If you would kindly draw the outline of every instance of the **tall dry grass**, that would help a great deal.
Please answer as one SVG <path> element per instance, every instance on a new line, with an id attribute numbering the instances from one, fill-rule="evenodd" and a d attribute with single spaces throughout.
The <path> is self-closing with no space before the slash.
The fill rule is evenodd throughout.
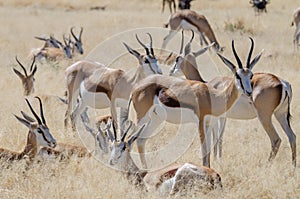
<path id="1" fill-rule="evenodd" d="M 160 14 L 161 2 L 156 0 L 106 1 L 33 1 L 1 0 L 0 5 L 0 48 L 1 77 L 0 84 L 1 93 L 0 104 L 0 146 L 15 151 L 20 151 L 24 146 L 27 130 L 13 118 L 12 113 L 17 113 L 21 110 L 28 111 L 22 95 L 23 91 L 19 80 L 12 71 L 12 67 L 16 65 L 14 58 L 16 54 L 24 63 L 30 63 L 28 56 L 30 49 L 41 46 L 40 42 L 33 39 L 33 36 L 53 33 L 59 38 L 73 26 L 84 26 L 83 40 L 86 53 L 90 51 L 99 43 L 112 35 L 132 28 L 149 27 L 160 27 L 168 18 L 167 12 Z M 295 198 L 300 196 L 299 165 L 294 171 L 291 161 L 291 151 L 286 137 L 277 122 L 275 125 L 282 139 L 282 144 L 277 156 L 271 165 L 267 160 L 270 149 L 270 141 L 257 119 L 246 121 L 229 120 L 225 130 L 224 145 L 224 154 L 222 160 L 212 160 L 212 167 L 221 174 L 224 191 L 214 191 L 204 195 L 198 192 L 191 193 L 190 197 L 221 198 Z M 233 0 L 229 1 L 195 1 L 191 4 L 195 10 L 206 15 L 222 46 L 226 46 L 225 56 L 233 58 L 230 48 L 230 39 L 235 39 L 239 54 L 244 61 L 249 49 L 248 32 L 234 31 L 225 31 L 225 23 L 241 20 L 247 28 L 252 29 L 255 41 L 255 52 L 265 48 L 264 55 L 253 71 L 272 72 L 289 81 L 293 88 L 293 98 L 291 112 L 293 116 L 292 126 L 297 136 L 300 131 L 299 125 L 300 113 L 299 67 L 300 63 L 299 52 L 294 51 L 292 43 L 292 37 L 294 29 L 290 27 L 292 12 L 298 5 L 294 0 L 283 1 L 273 0 L 268 7 L 268 13 L 255 18 L 254 12 L 246 1 Z M 120 173 L 105 166 L 94 158 L 78 159 L 74 157 L 67 162 L 47 161 L 33 164 L 28 167 L 25 160 L 10 165 L 2 160 L 0 174 L 0 198 L 50 198 L 158 198 L 156 193 L 148 193 L 135 189 Z M 36 94 L 44 96 L 45 111 L 46 118 L 51 131 L 59 142 L 82 144 L 78 135 L 70 130 L 65 131 L 63 127 L 63 115 L 66 107 L 56 99 L 56 95 L 62 96 L 65 90 L 64 81 L 64 69 L 74 61 L 83 57 L 78 56 L 72 61 L 64 61 L 54 64 L 38 64 L 38 70 L 36 76 Z M 213 53 L 209 53 L 199 58 L 199 69 L 203 72 L 203 76 L 209 79 L 210 66 L 216 64 L 222 74 L 227 74 L 225 68 Z M 169 125 L 159 135 L 152 138 L 147 144 L 147 150 L 154 150 L 168 141 L 168 136 L 176 134 L 175 126 Z M 200 163 L 199 157 L 200 153 L 198 136 L 196 136 L 194 142 L 178 162 L 186 161 Z M 89 11 L 89 6 L 107 5 L 107 11 Z M 158 48 L 162 44 L 154 38 Z M 131 57 L 133 64 L 138 64 Z M 117 48 L 124 49 L 121 44 Z M 134 44 L 134 38 L 129 44 Z M 191 127 L 191 131 L 197 131 Z"/>

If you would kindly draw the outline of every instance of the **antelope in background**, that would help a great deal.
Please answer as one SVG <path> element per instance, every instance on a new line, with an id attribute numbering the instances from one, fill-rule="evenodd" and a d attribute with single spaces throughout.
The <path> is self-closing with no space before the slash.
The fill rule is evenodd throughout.
<path id="1" fill-rule="evenodd" d="M 73 55 L 76 52 L 80 54 L 83 54 L 84 52 L 82 45 L 84 44 L 82 44 L 82 40 L 81 36 L 82 38 L 83 27 L 80 28 L 80 31 L 78 36 L 77 38 L 73 31 L 74 27 L 73 26 L 70 30 L 71 34 L 73 37 L 75 41 L 71 43 L 73 44 L 72 51 Z"/>
<path id="2" fill-rule="evenodd" d="M 163 0 L 162 3 L 162 14 L 164 12 L 165 4 L 167 1 L 169 8 L 171 15 L 173 12 L 173 10 L 174 8 L 174 12 L 176 12 L 176 4 L 175 0 Z M 172 8 L 172 4 L 173 5 L 173 9 Z"/>
<path id="3" fill-rule="evenodd" d="M 26 112 L 21 111 L 23 118 L 16 115 L 14 115 L 18 121 L 19 121 L 26 126 L 29 130 L 25 147 L 23 151 L 19 152 L 14 152 L 6 149 L 0 148 L 0 157 L 1 159 L 5 159 L 11 161 L 16 160 L 20 160 L 28 156 L 30 160 L 31 160 L 36 157 L 39 147 L 48 147 L 55 148 L 56 146 L 56 141 L 51 134 L 45 120 L 42 108 L 41 100 L 37 97 L 35 97 L 39 99 L 40 105 L 40 114 L 41 118 L 36 114 L 32 107 L 27 99 L 25 99 L 27 104 L 35 118 L 36 119 L 34 119 L 25 113 Z"/>
<path id="4" fill-rule="evenodd" d="M 186 9 L 190 9 L 191 5 L 190 6 L 191 1 L 194 1 L 192 0 L 179 0 L 178 4 L 178 8 L 182 10 Z"/>
<path id="5" fill-rule="evenodd" d="M 37 66 L 35 65 L 34 67 L 35 61 L 35 57 L 33 58 L 31 66 L 30 65 L 29 76 L 26 69 L 21 63 L 18 59 L 17 57 L 15 58 L 20 67 L 23 69 L 24 73 L 23 75 L 20 71 L 16 70 L 18 69 L 13 68 L 13 70 L 17 76 L 21 79 L 24 90 L 24 95 L 27 96 L 33 93 L 34 91 L 34 80 L 35 82 L 34 74 L 35 74 L 37 70 Z"/>
<path id="6" fill-rule="evenodd" d="M 252 93 L 251 80 L 253 75 L 251 71 L 254 66 L 261 57 L 261 52 L 250 63 L 250 59 L 252 51 L 249 52 L 247 65 L 244 68 L 234 48 L 234 41 L 232 41 L 232 49 L 238 64 L 238 68 L 226 58 L 219 54 L 218 55 L 227 67 L 230 69 L 234 76 L 229 83 L 221 91 L 208 86 L 202 82 L 190 80 L 184 80 L 172 77 L 153 75 L 146 78 L 133 88 L 132 93 L 132 103 L 136 113 L 137 119 L 137 123 L 139 127 L 149 122 L 137 140 L 138 150 L 143 167 L 147 168 L 144 149 L 146 141 L 154 132 L 161 123 L 165 120 L 168 122 L 177 124 L 184 123 L 194 123 L 198 124 L 198 131 L 201 142 L 201 148 L 203 160 L 203 165 L 210 167 L 210 152 L 207 146 L 204 127 L 205 116 L 219 116 L 227 112 L 243 93 L 250 99 Z"/>
<path id="7" fill-rule="evenodd" d="M 149 192 L 154 191 L 158 191 L 162 194 L 166 195 L 167 194 L 174 195 L 179 192 L 186 191 L 195 187 L 200 187 L 202 191 L 208 191 L 213 189 L 222 188 L 222 184 L 220 175 L 213 170 L 207 167 L 201 166 L 197 166 L 191 163 L 178 164 L 174 164 L 166 167 L 162 169 L 155 171 L 149 172 L 139 169 L 133 160 L 130 154 L 132 147 L 132 145 L 142 132 L 146 125 L 145 123 L 144 125 L 129 137 L 126 139 L 127 134 L 129 129 L 130 129 L 131 125 L 129 127 L 122 136 L 121 139 L 117 139 L 117 134 L 114 127 L 114 135 L 112 140 L 110 160 L 109 161 L 110 165 L 116 165 L 121 171 L 125 173 L 127 177 L 133 184 L 144 187 Z"/>
<path id="8" fill-rule="evenodd" d="M 250 0 L 249 3 L 253 5 L 252 6 L 255 10 L 258 15 L 259 13 L 260 12 L 265 12 L 265 13 L 267 12 L 266 5 L 270 3 L 268 0 Z"/>
<path id="9" fill-rule="evenodd" d="M 150 40 L 150 46 L 149 48 L 139 40 L 138 36 L 136 35 L 137 42 L 146 50 L 146 55 L 142 55 L 138 52 L 127 45 L 128 44 L 123 43 L 130 54 L 134 55 L 139 60 L 139 66 L 133 76 L 126 75 L 124 71 L 119 69 L 114 69 L 106 67 L 103 65 L 96 62 L 82 61 L 77 62 L 66 69 L 67 90 L 68 106 L 65 116 L 65 126 L 66 128 L 69 116 L 71 117 L 73 129 L 75 126 L 75 121 L 78 115 L 80 115 L 87 106 L 97 109 L 109 108 L 110 106 L 112 113 L 112 117 L 116 116 L 116 107 L 121 107 L 121 112 L 124 112 L 127 108 L 131 90 L 136 83 L 147 76 L 154 74 L 162 74 L 161 70 L 157 64 L 157 60 L 154 54 L 154 51 L 152 47 L 152 36 L 148 33 Z M 80 91 L 80 99 L 74 110 L 72 112 L 72 104 L 75 104 L 79 94 Z"/>
<path id="10" fill-rule="evenodd" d="M 294 12 L 293 17 L 293 21 L 291 25 L 293 26 L 294 24 L 296 28 L 295 30 L 293 42 L 294 43 L 294 47 L 298 49 L 300 44 L 299 45 L 300 35 L 300 7 L 298 7 Z"/>
<path id="11" fill-rule="evenodd" d="M 188 10 L 181 10 L 171 15 L 168 24 L 165 25 L 167 28 L 169 24 L 170 25 L 170 29 L 169 33 L 163 40 L 162 49 L 166 48 L 167 44 L 176 34 L 180 29 L 187 30 L 192 30 L 198 34 L 200 39 L 200 44 L 202 45 L 204 40 L 206 45 L 208 45 L 208 41 L 206 39 L 207 37 L 210 42 L 210 43 L 214 43 L 214 48 L 217 52 L 225 50 L 224 49 L 224 48 L 220 46 L 211 27 L 206 18 L 204 15 L 200 15 L 195 12 L 196 11 Z"/>
<path id="12" fill-rule="evenodd" d="M 224 132 L 226 122 L 226 118 L 249 120 L 257 117 L 271 140 L 271 150 L 269 160 L 274 159 L 280 147 L 281 140 L 272 123 L 272 114 L 277 119 L 287 136 L 289 140 L 292 152 L 292 162 L 295 167 L 296 165 L 296 137 L 290 125 L 290 105 L 292 98 L 292 91 L 290 83 L 272 74 L 266 73 L 254 73 L 251 82 L 253 92 L 251 100 L 246 95 L 242 95 L 229 111 L 224 115 L 219 118 L 217 122 L 212 118 L 208 119 L 207 124 L 215 124 L 215 126 L 209 128 L 214 131 L 214 151 L 215 157 L 219 151 L 219 157 L 222 157 L 222 139 Z M 172 67 L 169 74 L 177 76 L 184 74 L 186 78 L 203 82 L 204 81 L 200 74 L 193 54 L 186 52 L 183 56 L 179 55 L 173 68 Z M 207 82 L 207 85 L 216 89 L 220 90 L 224 89 L 233 78 L 227 77 L 217 77 Z M 251 47 L 250 51 L 252 54 L 254 43 L 251 37 Z M 247 60 L 247 65 L 249 65 L 251 57 L 251 53 Z"/>
<path id="13" fill-rule="evenodd" d="M 33 38 L 36 38 L 37 39 L 45 42 L 43 47 L 40 49 L 47 48 L 52 48 L 50 47 L 57 48 L 61 48 L 59 47 L 63 44 L 61 42 L 56 39 L 53 35 L 50 35 L 49 38 L 45 38 L 36 36 Z"/>

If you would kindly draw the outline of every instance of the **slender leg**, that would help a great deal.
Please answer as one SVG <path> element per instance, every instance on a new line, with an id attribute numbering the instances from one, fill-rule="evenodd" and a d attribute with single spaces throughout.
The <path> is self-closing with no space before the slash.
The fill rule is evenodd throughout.
<path id="1" fill-rule="evenodd" d="M 226 122 L 226 118 L 219 118 L 218 123 L 218 142 L 217 146 L 218 144 L 219 154 L 219 158 L 222 158 L 222 149 L 223 137 L 225 129 Z"/>
<path id="2" fill-rule="evenodd" d="M 161 47 L 162 50 L 165 49 L 169 41 L 176 35 L 177 31 L 172 30 L 171 29 L 169 33 L 163 40 L 162 49 Z"/>
<path id="3" fill-rule="evenodd" d="M 203 165 L 209 167 L 210 167 L 210 149 L 208 152 L 207 148 L 206 137 L 205 138 L 204 123 L 203 118 L 199 119 L 199 130 L 201 146 L 201 149 L 203 161 Z"/>
<path id="4" fill-rule="evenodd" d="M 83 100 L 81 99 L 79 99 L 79 101 L 75 108 L 71 114 L 71 117 L 72 127 L 74 131 L 76 127 L 75 124 L 76 120 L 78 115 L 82 115 L 81 114 L 85 108 L 86 107 L 83 103 Z"/>
<path id="5" fill-rule="evenodd" d="M 296 136 L 291 128 L 290 123 L 288 117 L 288 109 L 285 111 L 281 109 L 280 109 L 275 112 L 275 116 L 278 121 L 283 129 L 285 133 L 288 137 L 290 145 L 292 152 L 292 161 L 294 166 L 296 166 Z"/>

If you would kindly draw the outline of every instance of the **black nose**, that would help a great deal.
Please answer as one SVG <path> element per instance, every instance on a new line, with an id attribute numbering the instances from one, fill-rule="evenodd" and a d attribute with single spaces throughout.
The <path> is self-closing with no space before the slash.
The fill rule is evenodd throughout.
<path id="1" fill-rule="evenodd" d="M 251 96 L 252 92 L 246 91 L 247 96 Z"/>

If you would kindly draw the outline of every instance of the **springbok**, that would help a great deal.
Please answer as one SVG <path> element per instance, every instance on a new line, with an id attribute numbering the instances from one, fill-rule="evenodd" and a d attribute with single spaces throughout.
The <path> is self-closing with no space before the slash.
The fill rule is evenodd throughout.
<path id="1" fill-rule="evenodd" d="M 77 52 L 80 54 L 83 54 L 84 52 L 82 45 L 82 41 L 81 37 L 82 37 L 83 28 L 81 26 L 80 32 L 77 38 L 73 31 L 74 27 L 73 26 L 70 30 L 71 33 L 75 41 L 76 42 L 72 42 L 73 44 L 72 53 Z"/>
<path id="2" fill-rule="evenodd" d="M 72 42 L 69 35 L 68 42 L 67 39 L 64 34 L 63 37 L 64 45 L 62 44 L 58 44 L 62 47 L 60 48 L 55 48 L 51 47 L 43 48 L 36 54 L 34 56 L 38 57 L 40 59 L 44 58 L 48 60 L 54 61 L 58 59 L 62 59 L 66 57 L 67 58 L 71 59 L 72 57 L 72 49 L 71 44 Z"/>
<path id="3" fill-rule="evenodd" d="M 239 119 L 246 120 L 253 119 L 257 117 L 271 140 L 271 150 L 269 160 L 275 158 L 280 146 L 281 140 L 272 123 L 272 114 L 277 119 L 287 136 L 288 137 L 292 152 L 292 162 L 296 167 L 296 137 L 290 125 L 290 105 L 292 98 L 292 91 L 290 83 L 284 80 L 279 77 L 269 73 L 254 73 L 251 82 L 253 92 L 251 101 L 246 95 L 242 95 L 229 111 L 216 121 L 210 121 L 209 124 L 216 124 L 217 126 L 212 127 L 214 134 L 214 151 L 215 157 L 219 151 L 219 157 L 222 157 L 222 138 L 226 122 L 226 118 Z M 204 82 L 197 68 L 197 64 L 195 64 L 195 56 L 190 53 L 186 53 L 182 56 L 181 54 L 176 60 L 176 63 L 170 71 L 171 75 L 179 76 L 183 74 L 188 79 Z M 229 77 L 216 77 L 207 83 L 207 85 L 219 90 L 223 90 L 233 79 Z M 250 37 L 253 46 L 254 41 Z M 219 142 L 215 142 L 217 138 Z M 251 51 L 254 49 L 251 46 Z"/>
<path id="4" fill-rule="evenodd" d="M 143 186 L 146 190 L 150 192 L 154 191 L 158 191 L 162 194 L 168 194 L 173 195 L 179 192 L 197 187 L 201 188 L 201 191 L 208 191 L 213 189 L 222 188 L 221 178 L 219 174 L 212 169 L 204 166 L 197 166 L 191 163 L 177 164 L 172 165 L 156 171 L 149 172 L 143 171 L 137 167 L 130 154 L 132 147 L 132 145 L 142 132 L 145 126 L 145 123 L 141 128 L 134 133 L 125 141 L 126 137 L 128 131 L 131 125 L 123 135 L 121 139 L 117 139 L 117 134 L 114 127 L 114 134 L 111 146 L 111 153 L 109 161 L 110 165 L 114 165 L 119 166 L 118 170 L 119 169 L 124 172 L 129 180 L 134 184 L 139 186 Z"/>
<path id="5" fill-rule="evenodd" d="M 67 68 L 66 72 L 68 103 L 68 107 L 65 116 L 65 126 L 66 128 L 69 115 L 71 118 L 73 127 L 75 127 L 74 123 L 78 115 L 80 115 L 87 106 L 97 109 L 111 108 L 113 119 L 116 115 L 116 107 L 121 107 L 121 112 L 127 109 L 130 93 L 134 85 L 142 79 L 143 79 L 147 76 L 154 74 L 162 74 L 161 70 L 157 64 L 157 60 L 154 54 L 154 51 L 152 47 L 152 36 L 148 33 L 150 40 L 150 49 L 138 39 L 140 38 L 136 35 L 137 42 L 146 50 L 146 55 L 141 55 L 141 54 L 124 43 L 125 46 L 129 53 L 135 56 L 139 62 L 139 66 L 133 76 L 126 75 L 124 71 L 119 69 L 114 69 L 106 67 L 96 62 L 84 61 L 78 62 Z M 72 104 L 76 102 L 78 95 L 78 89 L 80 93 L 80 99 L 74 110 L 70 113 L 72 106 Z"/>
<path id="6" fill-rule="evenodd" d="M 61 48 L 59 47 L 63 44 L 55 38 L 54 37 L 53 35 L 50 35 L 49 38 L 45 38 L 36 36 L 34 38 L 45 42 L 43 47 L 40 49 L 47 48 L 52 48 L 50 47 L 57 48 Z"/>
<path id="7" fill-rule="evenodd" d="M 27 157 L 31 160 L 35 157 L 37 153 L 40 146 L 45 147 L 49 147 L 53 148 L 56 147 L 56 141 L 51 134 L 45 120 L 42 109 L 40 109 L 40 114 L 41 118 L 36 114 L 32 107 L 27 99 L 25 99 L 27 104 L 29 107 L 36 120 L 32 118 L 28 115 L 25 112 L 21 111 L 23 118 L 16 115 L 14 115 L 18 121 L 19 121 L 27 127 L 29 128 L 29 130 L 25 147 L 22 152 L 14 152 L 6 149 L 0 148 L 0 157 L 1 159 L 5 159 L 10 161 L 23 159 L 23 158 Z M 40 100 L 40 108 L 42 107 L 41 102 Z"/>
<path id="8" fill-rule="evenodd" d="M 173 13 L 172 6 L 173 5 L 174 12 L 176 12 L 176 4 L 175 0 L 163 0 L 162 3 L 162 14 L 164 12 L 165 4 L 167 1 L 169 8 L 171 15 Z"/>
<path id="9" fill-rule="evenodd" d="M 294 24 L 296 28 L 295 30 L 294 37 L 293 41 L 294 45 L 294 46 L 298 48 L 300 44 L 299 45 L 300 35 L 300 7 L 298 7 L 294 12 L 293 17 L 293 21 L 291 25 L 293 26 Z"/>
<path id="10" fill-rule="evenodd" d="M 227 112 L 242 94 L 250 98 L 252 94 L 251 80 L 253 75 L 251 70 L 261 57 L 262 52 L 251 61 L 252 50 L 249 51 L 246 67 L 243 68 L 242 64 L 234 48 L 234 41 L 232 41 L 232 50 L 238 64 L 238 68 L 222 55 L 218 54 L 221 59 L 234 75 L 234 76 L 224 88 L 218 90 L 208 86 L 204 82 L 189 80 L 184 80 L 172 77 L 153 75 L 146 78 L 133 88 L 132 93 L 132 102 L 136 113 L 138 127 L 146 123 L 151 119 L 151 123 L 147 124 L 142 134 L 137 140 L 138 150 L 143 167 L 147 167 L 144 151 L 146 141 L 150 136 L 165 119 L 168 122 L 177 124 L 194 122 L 198 124 L 201 143 L 201 148 L 203 160 L 203 165 L 210 167 L 210 151 L 207 150 L 204 126 L 204 121 L 206 116 L 219 116 Z M 253 49 L 253 42 L 250 48 Z"/>
<path id="11" fill-rule="evenodd" d="M 253 5 L 251 6 L 254 7 L 254 8 L 256 12 L 257 13 L 262 12 L 264 12 L 262 11 L 267 12 L 266 5 L 270 2 L 267 0 L 250 0 L 249 3 Z"/>
<path id="12" fill-rule="evenodd" d="M 37 70 L 37 66 L 33 64 L 35 64 L 35 57 L 33 58 L 31 66 L 30 65 L 29 76 L 26 69 L 18 59 L 16 55 L 16 58 L 15 58 L 20 67 L 23 69 L 24 73 L 24 75 L 19 71 L 17 69 L 13 68 L 13 70 L 17 76 L 21 79 L 24 90 L 24 95 L 27 96 L 33 93 L 34 91 L 34 80 L 35 82 L 34 74 L 35 74 Z"/>
<path id="13" fill-rule="evenodd" d="M 222 51 L 225 49 L 222 47 L 220 47 L 219 42 L 218 42 L 212 29 L 205 16 L 203 15 L 198 14 L 194 11 L 190 10 L 179 10 L 170 17 L 168 24 L 165 24 L 167 28 L 169 24 L 170 25 L 170 29 L 169 33 L 163 40 L 162 49 L 165 49 L 167 44 L 176 34 L 180 29 L 188 30 L 192 30 L 198 34 L 200 39 L 200 43 L 202 46 L 202 40 L 204 40 L 205 44 L 208 45 L 206 38 L 206 36 L 211 43 L 215 42 L 214 43 L 214 49 L 217 51 Z"/>

